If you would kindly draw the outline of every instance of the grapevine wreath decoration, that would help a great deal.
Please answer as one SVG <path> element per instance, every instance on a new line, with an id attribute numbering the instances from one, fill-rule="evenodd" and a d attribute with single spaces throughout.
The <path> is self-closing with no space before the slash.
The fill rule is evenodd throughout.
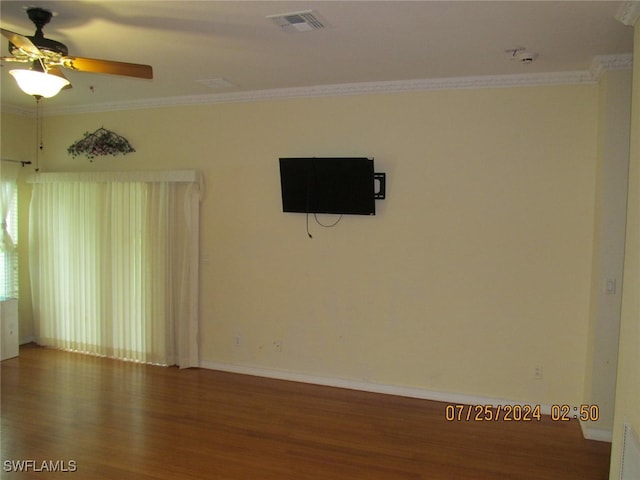
<path id="1" fill-rule="evenodd" d="M 91 133 L 85 131 L 84 137 L 68 147 L 68 153 L 74 157 L 81 155 L 85 156 L 91 161 L 97 156 L 111 155 L 114 156 L 120 153 L 124 155 L 131 152 L 135 152 L 135 150 L 130 144 L 127 139 L 111 131 L 102 127 Z"/>

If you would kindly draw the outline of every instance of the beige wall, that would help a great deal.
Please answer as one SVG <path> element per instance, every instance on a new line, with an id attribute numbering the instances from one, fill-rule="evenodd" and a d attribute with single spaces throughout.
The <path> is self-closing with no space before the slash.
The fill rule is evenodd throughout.
<path id="1" fill-rule="evenodd" d="M 635 27 L 633 81 L 631 131 L 627 226 L 620 339 L 618 373 L 610 478 L 619 479 L 622 455 L 624 425 L 628 424 L 635 431 L 636 438 L 640 437 L 640 294 L 640 227 L 640 21 L 637 21 Z"/>
<path id="2" fill-rule="evenodd" d="M 199 169 L 206 175 L 207 190 L 201 212 L 201 360 L 209 364 L 226 364 L 541 404 L 579 404 L 583 398 L 590 295 L 598 121 L 598 88 L 595 84 L 530 88 L 485 89 L 270 101 L 97 113 L 45 118 L 43 170 Z M 362 155 L 375 157 L 376 170 L 388 173 L 388 199 L 378 202 L 376 217 L 346 217 L 333 229 L 324 229 L 312 223 L 313 240 L 306 236 L 304 215 L 281 213 L 278 156 Z M 130 139 L 138 152 L 125 157 L 97 158 L 93 163 L 66 155 L 66 146 L 102 125 Z M 534 367 L 543 366 L 543 379 L 534 380 Z M 273 340 L 282 340 L 282 352 L 275 351 Z"/>

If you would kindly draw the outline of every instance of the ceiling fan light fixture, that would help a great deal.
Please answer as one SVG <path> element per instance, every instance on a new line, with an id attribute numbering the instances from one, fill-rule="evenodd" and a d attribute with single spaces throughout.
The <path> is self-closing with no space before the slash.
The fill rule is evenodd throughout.
<path id="1" fill-rule="evenodd" d="M 8 72 L 15 78 L 20 89 L 27 94 L 39 97 L 51 98 L 59 93 L 61 89 L 71 83 L 63 77 L 34 70 L 20 69 L 15 69 Z"/>

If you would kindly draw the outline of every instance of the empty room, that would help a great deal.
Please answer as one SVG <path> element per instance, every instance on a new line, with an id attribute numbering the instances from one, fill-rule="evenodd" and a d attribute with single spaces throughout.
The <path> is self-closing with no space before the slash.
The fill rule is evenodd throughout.
<path id="1" fill-rule="evenodd" d="M 29 1 L 1 2 L 0 247 L 2 478 L 169 479 L 499 479 L 636 480 L 640 479 L 640 105 L 640 1 L 624 1 Z"/>

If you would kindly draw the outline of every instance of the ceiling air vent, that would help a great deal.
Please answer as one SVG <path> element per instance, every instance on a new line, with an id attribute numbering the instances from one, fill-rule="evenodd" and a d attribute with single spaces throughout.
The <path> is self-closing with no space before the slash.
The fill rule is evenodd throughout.
<path id="1" fill-rule="evenodd" d="M 273 15 L 267 17 L 279 26 L 283 31 L 290 32 L 305 32 L 325 28 L 325 23 L 315 12 L 309 11 L 303 11 L 297 12 Z"/>

